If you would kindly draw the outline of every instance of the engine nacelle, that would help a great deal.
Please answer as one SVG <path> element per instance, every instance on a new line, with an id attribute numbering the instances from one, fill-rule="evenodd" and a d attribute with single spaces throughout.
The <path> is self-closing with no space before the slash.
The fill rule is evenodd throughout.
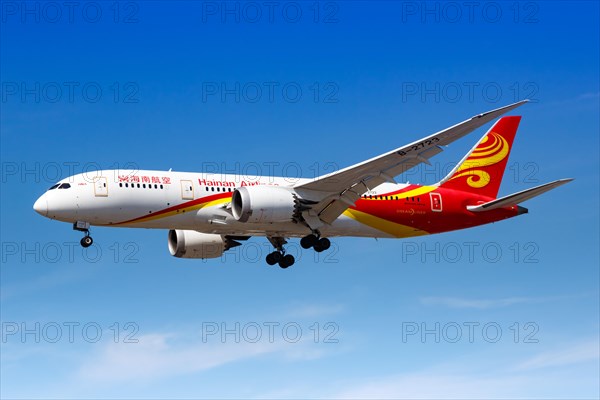
<path id="1" fill-rule="evenodd" d="M 226 243 L 222 236 L 217 234 L 208 234 L 190 230 L 170 230 L 168 234 L 168 245 L 171 255 L 180 258 L 203 258 L 201 259 L 221 257 L 226 248 Z"/>
<path id="2" fill-rule="evenodd" d="M 296 200 L 292 191 L 286 188 L 271 186 L 245 186 L 237 189 L 233 192 L 232 199 L 232 212 L 235 219 L 240 222 L 257 223 L 264 223 L 285 222 L 293 220 L 296 207 Z"/>

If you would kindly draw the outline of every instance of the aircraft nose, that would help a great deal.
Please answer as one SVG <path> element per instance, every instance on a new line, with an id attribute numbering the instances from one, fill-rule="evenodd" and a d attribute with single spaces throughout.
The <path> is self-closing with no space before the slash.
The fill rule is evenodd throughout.
<path id="1" fill-rule="evenodd" d="M 34 203 L 33 208 L 36 212 L 43 216 L 47 216 L 48 214 L 48 210 L 47 199 L 45 195 L 43 195 L 39 198 L 38 198 L 36 202 Z"/>

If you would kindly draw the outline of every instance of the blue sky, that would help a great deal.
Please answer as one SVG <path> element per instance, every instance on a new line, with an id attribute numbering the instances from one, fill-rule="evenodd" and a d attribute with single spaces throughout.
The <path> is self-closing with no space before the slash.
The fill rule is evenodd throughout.
<path id="1" fill-rule="evenodd" d="M 1 397 L 14 398 L 390 397 L 395 398 L 599 398 L 599 164 L 599 11 L 597 2 L 481 2 L 473 9 L 465 3 L 417 2 L 216 2 L 81 2 L 71 8 L 63 3 L 3 1 L 0 27 L 2 210 L 1 319 Z M 95 245 L 86 252 L 77 247 L 80 235 L 69 226 L 37 216 L 31 205 L 55 180 L 87 170 L 132 166 L 144 169 L 214 170 L 284 174 L 308 177 L 359 162 L 483 112 L 527 97 L 534 100 L 517 111 L 523 117 L 500 193 L 507 194 L 559 178 L 574 177 L 576 181 L 524 204 L 531 213 L 508 221 L 464 231 L 408 240 L 336 239 L 328 254 L 299 253 L 297 264 L 285 271 L 266 266 L 263 259 L 269 250 L 264 239 L 256 238 L 219 260 L 179 260 L 168 255 L 165 231 L 94 228 Z M 483 130 L 452 145 L 430 167 L 409 172 L 404 180 L 433 184 L 477 141 Z M 300 245 L 292 243 L 289 250 L 297 254 Z"/>

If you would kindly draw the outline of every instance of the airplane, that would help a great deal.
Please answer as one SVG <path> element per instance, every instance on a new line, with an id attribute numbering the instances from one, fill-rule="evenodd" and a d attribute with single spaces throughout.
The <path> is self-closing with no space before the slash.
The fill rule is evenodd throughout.
<path id="1" fill-rule="evenodd" d="M 562 179 L 498 198 L 498 192 L 521 116 L 500 116 L 528 102 L 524 100 L 513 104 L 480 114 L 441 131 L 391 151 L 343 169 L 312 179 L 289 180 L 284 177 L 274 177 L 145 170 L 100 170 L 92 177 L 87 174 L 79 174 L 63 179 L 48 189 L 34 204 L 33 209 L 44 217 L 73 224 L 73 228 L 84 233 L 81 244 L 84 248 L 93 244 L 90 226 L 168 229 L 168 247 L 171 255 L 181 258 L 215 258 L 253 236 L 265 236 L 275 249 L 265 257 L 267 264 L 288 268 L 296 262 L 292 254 L 286 253 L 285 246 L 290 238 L 300 238 L 301 248 L 322 252 L 331 246 L 330 238 L 344 236 L 379 238 L 404 238 L 439 233 L 478 226 L 514 217 L 528 212 L 520 203 L 571 181 Z M 497 118 L 496 122 L 447 176 L 434 185 L 398 183 L 395 178 L 443 151 L 444 147 Z"/>

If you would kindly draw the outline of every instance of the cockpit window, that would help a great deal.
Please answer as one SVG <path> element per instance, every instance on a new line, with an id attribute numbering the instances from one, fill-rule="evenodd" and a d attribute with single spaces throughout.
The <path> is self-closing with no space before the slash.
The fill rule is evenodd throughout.
<path id="1" fill-rule="evenodd" d="M 67 189 L 71 187 L 72 186 L 68 183 L 62 183 L 64 184 L 59 184 L 61 185 L 57 188 L 62 189 Z"/>
<path id="2" fill-rule="evenodd" d="M 56 184 L 52 186 L 47 190 L 52 190 L 57 188 L 60 184 Z"/>

